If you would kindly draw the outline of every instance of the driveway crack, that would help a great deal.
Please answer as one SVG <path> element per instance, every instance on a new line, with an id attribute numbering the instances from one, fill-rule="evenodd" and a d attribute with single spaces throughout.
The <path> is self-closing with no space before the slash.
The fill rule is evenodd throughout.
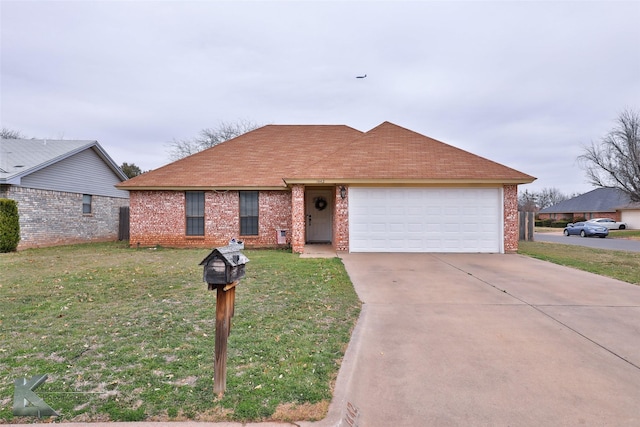
<path id="1" fill-rule="evenodd" d="M 553 306 L 548 304 L 542 305 L 535 305 L 511 293 L 505 289 L 503 289 L 477 276 L 470 272 L 463 269 L 440 258 L 435 257 L 440 261 L 472 277 L 478 281 L 493 288 L 498 291 L 510 296 L 510 297 L 535 310 L 550 319 L 559 324 L 602 349 L 619 359 L 637 369 L 640 370 L 640 366 L 631 361 L 609 348 L 601 344 L 572 327 L 544 311 L 541 307 L 548 307 Z M 580 307 L 580 305 L 565 305 L 570 306 Z M 639 306 L 628 306 L 634 308 Z M 612 306 L 603 306 L 606 307 L 614 307 Z"/>

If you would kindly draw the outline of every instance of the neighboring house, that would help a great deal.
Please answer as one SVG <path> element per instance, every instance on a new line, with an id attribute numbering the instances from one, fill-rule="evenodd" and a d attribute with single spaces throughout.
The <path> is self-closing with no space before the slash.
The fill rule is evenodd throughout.
<path id="1" fill-rule="evenodd" d="M 130 225 L 130 244 L 208 247 L 224 245 L 232 238 L 242 239 L 248 247 L 272 247 L 282 243 L 290 244 L 294 252 L 304 252 L 305 243 L 331 243 L 336 250 L 355 252 L 514 252 L 518 243 L 517 184 L 531 183 L 534 177 L 448 145 L 386 121 L 367 133 L 342 125 L 268 125 L 120 184 L 118 188 L 130 191 L 131 210 Z"/>
<path id="2" fill-rule="evenodd" d="M 629 196 L 620 190 L 609 188 L 598 188 L 578 196 L 561 202 L 539 211 L 538 215 L 540 219 L 566 219 L 579 218 L 583 217 L 588 220 L 594 218 L 610 218 L 621 222 L 621 214 L 620 207 L 628 205 L 630 202 Z"/>
<path id="3" fill-rule="evenodd" d="M 114 187 L 126 180 L 126 176 L 96 141 L 1 139 L 0 144 L 0 198 L 14 199 L 18 204 L 21 239 L 18 249 L 83 242 L 116 240 L 118 235 L 119 209 L 129 204 L 128 192 Z"/>

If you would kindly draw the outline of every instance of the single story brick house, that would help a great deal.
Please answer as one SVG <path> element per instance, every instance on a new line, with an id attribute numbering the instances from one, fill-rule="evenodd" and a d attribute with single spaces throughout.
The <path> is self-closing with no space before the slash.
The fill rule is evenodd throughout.
<path id="1" fill-rule="evenodd" d="M 608 218 L 626 223 L 628 228 L 635 229 L 640 229 L 640 204 L 632 202 L 628 194 L 618 189 L 612 188 L 596 188 L 596 189 L 546 208 L 539 211 L 538 216 L 541 219 L 563 219 L 584 218 L 588 220 L 594 218 Z"/>
<path id="2" fill-rule="evenodd" d="M 621 213 L 619 207 L 630 204 L 630 199 L 627 194 L 617 189 L 611 188 L 597 188 L 590 191 L 541 210 L 537 213 L 540 219 L 560 219 L 584 218 L 588 220 L 594 218 L 609 218 L 617 221 L 621 221 Z"/>
<path id="3" fill-rule="evenodd" d="M 121 189 L 130 191 L 130 244 L 143 246 L 158 245 L 190 247 L 212 247 L 226 244 L 231 238 L 242 239 L 248 247 L 272 247 L 288 243 L 297 254 L 304 252 L 305 244 L 330 243 L 338 251 L 363 252 L 475 252 L 501 253 L 517 251 L 518 240 L 517 185 L 533 182 L 534 177 L 385 121 L 367 133 L 342 125 L 267 125 L 208 149 L 117 185 Z"/>
<path id="4" fill-rule="evenodd" d="M 130 205 L 128 191 L 113 187 L 128 178 L 97 141 L 81 140 L 0 139 L 0 197 L 17 201 L 21 238 L 18 249 L 86 242 L 116 240 L 118 236 L 119 216 L 120 208 Z"/>

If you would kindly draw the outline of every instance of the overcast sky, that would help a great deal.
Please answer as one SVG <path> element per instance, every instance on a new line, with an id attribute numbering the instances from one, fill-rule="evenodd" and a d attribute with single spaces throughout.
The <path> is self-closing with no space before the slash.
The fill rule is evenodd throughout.
<path id="1" fill-rule="evenodd" d="M 520 188 L 535 191 L 552 186 L 568 194 L 592 189 L 575 160 L 584 145 L 600 139 L 613 127 L 615 119 L 624 108 L 640 109 L 640 1 L 530 1 L 350 1 L 328 2 L 296 1 L 1 1 L 1 101 L 0 124 L 30 137 L 98 140 L 115 161 L 133 163 L 148 171 L 168 163 L 168 143 L 173 139 L 195 137 L 202 128 L 214 127 L 221 121 L 249 120 L 261 124 L 344 124 L 365 132 L 386 120 L 538 177 L 534 183 Z M 286 161 L 286 156 L 275 155 L 270 161 Z"/>

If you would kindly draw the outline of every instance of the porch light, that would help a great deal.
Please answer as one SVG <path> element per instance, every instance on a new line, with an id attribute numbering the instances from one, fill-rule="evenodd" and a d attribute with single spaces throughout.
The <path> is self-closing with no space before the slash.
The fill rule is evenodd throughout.
<path id="1" fill-rule="evenodd" d="M 346 197 L 346 190 L 345 186 L 341 186 L 340 189 L 340 195 L 342 199 L 345 199 Z"/>

